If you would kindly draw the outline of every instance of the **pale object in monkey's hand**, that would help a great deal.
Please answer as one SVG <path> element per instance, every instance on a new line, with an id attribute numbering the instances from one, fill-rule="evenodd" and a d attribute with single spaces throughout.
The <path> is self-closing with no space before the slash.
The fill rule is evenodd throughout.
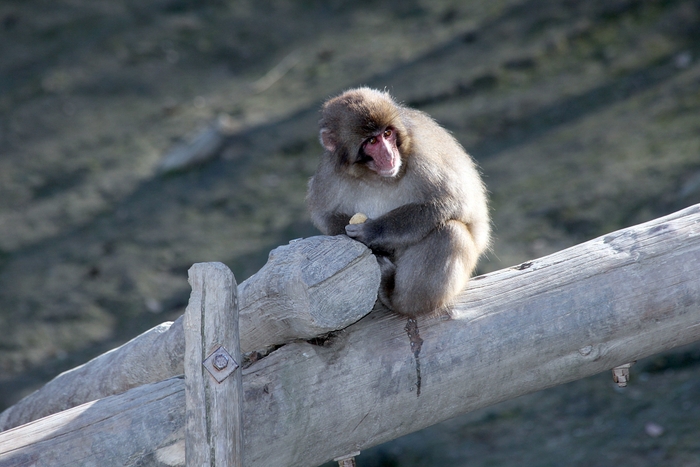
<path id="1" fill-rule="evenodd" d="M 365 222 L 368 218 L 365 214 L 361 213 L 356 213 L 350 218 L 349 223 L 350 224 L 361 224 Z"/>

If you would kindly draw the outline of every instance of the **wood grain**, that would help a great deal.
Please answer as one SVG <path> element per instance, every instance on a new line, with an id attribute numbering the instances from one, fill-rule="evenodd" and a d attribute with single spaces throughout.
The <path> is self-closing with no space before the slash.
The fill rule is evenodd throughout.
<path id="1" fill-rule="evenodd" d="M 243 449 L 243 395 L 240 365 L 242 361 L 238 331 L 238 307 L 235 280 L 230 270 L 221 263 L 197 263 L 191 267 L 188 273 L 192 291 L 185 315 L 184 324 L 186 348 L 185 358 L 186 414 L 186 464 L 191 466 L 208 467 L 242 467 Z M 214 374 L 203 365 L 206 360 L 218 355 L 224 372 L 218 379 L 212 375 L 220 373 L 214 365 L 209 366 Z"/>

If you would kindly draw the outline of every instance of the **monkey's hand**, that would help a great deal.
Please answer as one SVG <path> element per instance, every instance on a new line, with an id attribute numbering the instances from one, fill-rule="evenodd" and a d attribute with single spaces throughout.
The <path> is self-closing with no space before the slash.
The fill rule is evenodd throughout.
<path id="1" fill-rule="evenodd" d="M 345 226 L 345 230 L 347 235 L 352 238 L 366 244 L 367 239 L 366 224 L 364 223 L 358 223 L 354 224 L 349 224 Z"/>
<path id="2" fill-rule="evenodd" d="M 350 224 L 346 225 L 345 228 L 346 234 L 351 238 L 364 244 L 375 252 L 383 252 L 390 251 L 378 243 L 381 233 L 382 224 L 371 219 L 367 219 L 364 223 Z"/>
<path id="3" fill-rule="evenodd" d="M 366 244 L 367 237 L 367 233 L 362 224 L 364 224 L 368 219 L 366 215 L 362 213 L 357 213 L 351 217 L 349 221 L 349 224 L 345 226 L 345 231 L 348 236 L 361 242 Z"/>

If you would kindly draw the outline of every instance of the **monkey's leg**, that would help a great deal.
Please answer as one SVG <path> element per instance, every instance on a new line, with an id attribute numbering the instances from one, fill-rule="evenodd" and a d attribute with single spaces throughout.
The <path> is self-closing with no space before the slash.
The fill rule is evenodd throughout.
<path id="1" fill-rule="evenodd" d="M 394 288 L 390 298 L 392 309 L 407 316 L 413 317 L 440 312 L 452 303 L 454 299 L 465 287 L 478 258 L 478 252 L 470 232 L 462 222 L 450 221 L 443 227 L 432 232 L 420 242 L 405 249 L 395 261 Z"/>
<path id="2" fill-rule="evenodd" d="M 378 263 L 380 267 L 381 283 L 378 292 L 378 297 L 381 303 L 389 309 L 393 309 L 391 302 L 391 296 L 394 290 L 395 273 L 396 269 L 395 264 L 391 261 L 389 257 L 377 254 L 376 257 Z"/>

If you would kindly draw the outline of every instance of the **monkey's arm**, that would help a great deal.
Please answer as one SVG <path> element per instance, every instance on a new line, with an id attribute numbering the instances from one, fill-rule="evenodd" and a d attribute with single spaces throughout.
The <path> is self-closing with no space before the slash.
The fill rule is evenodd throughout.
<path id="1" fill-rule="evenodd" d="M 363 224 L 344 225 L 344 230 L 347 235 L 363 243 L 374 250 L 389 253 L 400 247 L 417 243 L 436 228 L 445 224 L 450 220 L 459 218 L 458 211 L 454 206 L 455 203 L 436 202 L 420 203 L 422 204 L 407 204 L 399 207 L 375 219 L 369 219 Z"/>
<path id="2" fill-rule="evenodd" d="M 337 212 L 329 212 L 323 214 L 322 217 L 317 226 L 324 234 L 333 236 L 334 235 L 346 234 L 345 227 L 349 222 L 351 216 Z"/>

